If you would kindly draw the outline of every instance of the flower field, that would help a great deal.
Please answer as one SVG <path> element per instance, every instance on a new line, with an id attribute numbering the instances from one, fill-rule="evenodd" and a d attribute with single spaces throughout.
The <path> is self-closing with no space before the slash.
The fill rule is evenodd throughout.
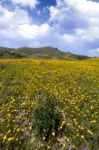
<path id="1" fill-rule="evenodd" d="M 50 60 L 42 60 L 20 59 L 21 60 L 13 59 L 1 59 L 0 62 L 0 150 L 64 150 L 99 150 L 99 59 L 93 59 L 82 61 L 72 61 Z"/>

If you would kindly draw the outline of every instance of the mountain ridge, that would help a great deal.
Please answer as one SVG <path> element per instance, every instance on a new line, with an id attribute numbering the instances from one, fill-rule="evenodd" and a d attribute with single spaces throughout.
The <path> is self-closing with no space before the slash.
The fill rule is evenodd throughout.
<path id="1" fill-rule="evenodd" d="M 10 58 L 8 59 L 14 58 L 12 59 L 26 58 L 41 59 L 52 59 L 67 60 L 81 60 L 90 58 L 90 57 L 83 55 L 79 55 L 68 52 L 64 52 L 59 50 L 59 49 L 51 47 L 44 47 L 34 48 L 26 47 L 14 48 L 0 47 L 0 57 L 1 59 L 6 58 Z"/>

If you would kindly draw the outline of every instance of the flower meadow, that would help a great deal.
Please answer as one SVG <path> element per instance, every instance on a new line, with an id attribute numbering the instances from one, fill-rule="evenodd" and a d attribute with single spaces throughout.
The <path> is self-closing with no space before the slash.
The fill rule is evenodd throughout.
<path id="1" fill-rule="evenodd" d="M 52 60 L 48 60 L 16 59 L 1 59 L 0 62 L 0 150 L 99 150 L 99 59 L 91 59 L 83 61 L 70 61 Z"/>

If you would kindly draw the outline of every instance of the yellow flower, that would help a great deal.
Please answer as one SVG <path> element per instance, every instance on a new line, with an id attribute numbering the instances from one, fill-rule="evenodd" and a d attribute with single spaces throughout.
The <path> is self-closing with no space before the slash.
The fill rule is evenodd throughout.
<path id="1" fill-rule="evenodd" d="M 20 131 L 20 127 L 19 129 L 18 127 L 16 131 L 19 132 Z"/>
<path id="2" fill-rule="evenodd" d="M 49 149 L 52 147 L 48 146 L 46 147 Z"/>
<path id="3" fill-rule="evenodd" d="M 45 137 L 43 137 L 43 140 L 45 140 Z"/>
<path id="4" fill-rule="evenodd" d="M 90 135 L 94 135 L 94 133 L 92 131 L 88 130 L 87 131 Z"/>
<path id="5" fill-rule="evenodd" d="M 12 131 L 10 130 L 9 129 L 7 133 L 10 133 Z"/>
<path id="6" fill-rule="evenodd" d="M 66 144 L 63 144 L 63 148 L 67 147 L 66 146 Z"/>
<path id="7" fill-rule="evenodd" d="M 55 136 L 55 132 L 53 130 L 52 135 L 53 136 Z"/>
<path id="8" fill-rule="evenodd" d="M 42 142 L 41 147 L 44 147 L 44 144 Z"/>
<path id="9" fill-rule="evenodd" d="M 10 142 L 14 140 L 14 138 L 13 137 L 9 137 L 8 140 L 8 142 Z"/>
<path id="10" fill-rule="evenodd" d="M 30 126 L 29 128 L 30 132 L 32 130 L 32 126 Z"/>
<path id="11" fill-rule="evenodd" d="M 97 121 L 96 120 L 92 120 L 91 123 L 96 123 Z"/>
<path id="12" fill-rule="evenodd" d="M 57 141 L 60 142 L 60 138 L 58 138 Z"/>
<path id="13" fill-rule="evenodd" d="M 81 139 L 84 139 L 84 135 L 81 135 Z"/>
<path id="14" fill-rule="evenodd" d="M 79 128 L 82 130 L 84 130 L 84 128 L 82 127 Z"/>
<path id="15" fill-rule="evenodd" d="M 5 136 L 4 134 L 3 140 L 5 141 L 7 138 L 6 134 Z"/>

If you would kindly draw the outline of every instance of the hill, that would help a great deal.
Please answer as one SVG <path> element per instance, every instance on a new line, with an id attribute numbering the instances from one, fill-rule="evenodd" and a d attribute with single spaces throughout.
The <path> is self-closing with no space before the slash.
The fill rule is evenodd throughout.
<path id="1" fill-rule="evenodd" d="M 16 59 L 21 58 L 27 58 L 42 59 L 52 59 L 67 60 L 79 60 L 86 59 L 89 57 L 87 56 L 73 54 L 69 52 L 64 52 L 57 49 L 58 48 L 48 47 L 34 48 L 24 47 L 15 49 L 3 47 L 0 47 L 0 58 L 18 58 Z"/>

